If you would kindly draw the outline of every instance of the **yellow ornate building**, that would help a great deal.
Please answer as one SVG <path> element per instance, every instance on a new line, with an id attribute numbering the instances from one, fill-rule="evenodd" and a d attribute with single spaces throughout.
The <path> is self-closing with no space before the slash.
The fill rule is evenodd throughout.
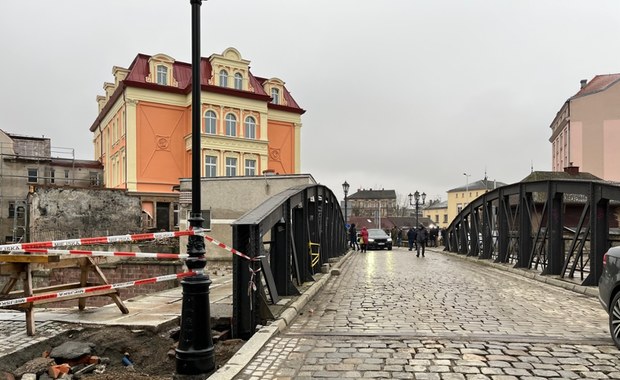
<path id="1" fill-rule="evenodd" d="M 447 211 L 448 224 L 451 223 L 461 210 L 468 204 L 485 193 L 498 187 L 506 185 L 505 183 L 489 180 L 485 178 L 481 180 L 448 190 Z"/>
<path id="2" fill-rule="evenodd" d="M 150 56 L 139 53 L 128 68 L 113 67 L 114 83 L 104 83 L 105 95 L 97 97 L 100 112 L 90 128 L 94 136 L 95 156 L 104 166 L 104 182 L 106 187 L 126 189 L 129 193 L 141 196 L 143 215 L 146 224 L 159 229 L 169 229 L 178 224 L 178 192 L 173 191 L 173 187 L 179 185 L 179 179 L 191 177 L 191 65 L 162 54 Z M 268 172 L 283 174 L 295 174 L 300 172 L 300 142 L 301 116 L 305 111 L 296 103 L 282 80 L 275 78 L 268 79 L 254 76 L 250 70 L 250 61 L 243 59 L 236 49 L 228 48 L 221 54 L 215 54 L 201 60 L 201 101 L 202 105 L 201 172 L 203 177 L 240 176 L 253 176 Z"/>

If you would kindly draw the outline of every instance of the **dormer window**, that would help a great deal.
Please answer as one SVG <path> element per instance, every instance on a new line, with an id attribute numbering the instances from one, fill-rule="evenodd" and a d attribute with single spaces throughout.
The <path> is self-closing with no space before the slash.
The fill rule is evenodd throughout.
<path id="1" fill-rule="evenodd" d="M 272 103 L 275 104 L 279 104 L 280 102 L 280 93 L 278 88 L 272 88 L 271 91 Z"/>
<path id="2" fill-rule="evenodd" d="M 243 77 L 241 73 L 235 73 L 234 78 L 234 88 L 237 90 L 242 90 L 243 88 Z"/>
<path id="3" fill-rule="evenodd" d="M 178 83 L 174 77 L 174 60 L 173 58 L 163 54 L 158 54 L 149 58 L 148 69 L 149 69 L 148 74 L 145 79 L 147 83 L 151 83 L 166 86 L 178 87 Z"/>
<path id="4" fill-rule="evenodd" d="M 162 65 L 158 65 L 157 67 L 156 82 L 157 84 L 162 85 L 167 85 L 168 83 L 168 69 L 166 66 Z"/>
<path id="5" fill-rule="evenodd" d="M 228 74 L 226 70 L 221 70 L 219 73 L 219 86 L 223 87 L 227 87 L 228 78 Z"/>

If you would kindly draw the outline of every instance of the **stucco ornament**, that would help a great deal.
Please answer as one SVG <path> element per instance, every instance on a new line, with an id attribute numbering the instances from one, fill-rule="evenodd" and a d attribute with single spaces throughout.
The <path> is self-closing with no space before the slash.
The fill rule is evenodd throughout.
<path id="1" fill-rule="evenodd" d="M 164 136 L 158 135 L 155 137 L 156 149 L 159 150 L 169 150 L 170 142 L 170 137 L 168 136 Z"/>

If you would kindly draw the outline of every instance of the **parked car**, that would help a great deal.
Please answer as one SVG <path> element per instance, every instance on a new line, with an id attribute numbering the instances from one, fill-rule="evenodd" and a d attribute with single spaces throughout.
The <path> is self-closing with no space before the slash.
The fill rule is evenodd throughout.
<path id="1" fill-rule="evenodd" d="M 612 247 L 605 254 L 603 260 L 603 270 L 599 282 L 599 299 L 609 316 L 609 326 L 611 337 L 617 347 L 620 348 L 620 247 Z"/>
<path id="2" fill-rule="evenodd" d="M 380 249 L 387 248 L 388 250 L 392 250 L 393 243 L 391 238 L 386 232 L 381 229 L 368 229 L 369 236 L 368 245 L 368 249 L 372 250 L 375 249 Z"/>

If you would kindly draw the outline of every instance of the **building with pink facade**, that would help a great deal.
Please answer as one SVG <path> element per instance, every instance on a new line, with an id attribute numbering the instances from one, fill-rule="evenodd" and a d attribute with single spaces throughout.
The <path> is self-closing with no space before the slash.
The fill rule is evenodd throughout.
<path id="1" fill-rule="evenodd" d="M 566 101 L 558 112 L 550 126 L 552 134 L 549 140 L 552 144 L 552 170 L 559 172 L 570 166 L 579 167 L 581 171 L 588 172 L 607 181 L 620 181 L 620 73 L 616 74 L 598 75 L 589 81 L 582 79 L 580 90 Z"/>

